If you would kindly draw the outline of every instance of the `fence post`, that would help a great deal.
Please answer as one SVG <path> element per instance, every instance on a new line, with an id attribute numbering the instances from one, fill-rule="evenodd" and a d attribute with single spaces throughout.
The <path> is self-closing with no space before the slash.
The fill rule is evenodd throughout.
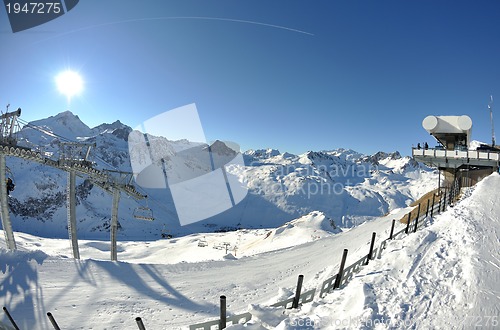
<path id="1" fill-rule="evenodd" d="M 334 289 L 339 288 L 340 286 L 343 275 L 344 269 L 345 264 L 348 252 L 348 249 L 344 249 L 342 258 L 339 270 L 339 272 L 337 275 L 336 280 L 334 285 Z"/>
<path id="2" fill-rule="evenodd" d="M 448 191 L 446 191 L 444 197 L 444 202 L 443 211 L 446 211 L 447 205 L 448 207 L 447 202 L 447 197 L 448 199 L 447 194 L 449 197 L 450 192 Z"/>
<path id="3" fill-rule="evenodd" d="M 52 314 L 50 313 L 52 312 L 47 312 L 47 315 L 55 330 L 61 330 L 54 318 Z"/>
<path id="4" fill-rule="evenodd" d="M 390 234 L 389 239 L 392 240 L 394 231 L 395 224 L 396 220 L 394 219 L 393 218 Z"/>
<path id="5" fill-rule="evenodd" d="M 226 327 L 226 318 L 227 320 L 226 311 L 226 296 L 222 295 L 220 297 L 220 312 L 219 329 L 225 329 Z"/>
<path id="6" fill-rule="evenodd" d="M 426 215 L 426 219 L 428 217 L 430 202 L 429 198 L 427 201 Z"/>
<path id="7" fill-rule="evenodd" d="M 373 232 L 371 241 L 370 248 L 367 260 L 365 265 L 368 265 L 370 259 L 371 260 L 372 258 L 373 250 L 376 236 L 376 232 Z"/>
<path id="8" fill-rule="evenodd" d="M 416 232 L 418 223 L 418 220 L 420 216 L 421 204 L 422 203 L 419 203 L 417 212 L 417 216 L 415 220 L 415 227 L 413 231 L 414 232 Z"/>
<path id="9" fill-rule="evenodd" d="M 440 215 L 441 211 L 442 199 L 443 199 L 442 197 L 442 193 L 440 190 L 440 195 L 438 196 L 440 196 L 438 208 L 438 212 Z"/>
<path id="10" fill-rule="evenodd" d="M 432 204 L 431 213 L 431 217 L 433 217 L 434 208 L 435 204 L 435 196 L 436 196 L 434 192 L 433 197 Z"/>
<path id="11" fill-rule="evenodd" d="M 299 275 L 298 280 L 296 291 L 294 299 L 292 303 L 292 309 L 296 309 L 298 308 L 301 292 L 303 281 L 304 276 L 303 275 Z"/>
<path id="12" fill-rule="evenodd" d="M 446 210 L 446 202 L 447 194 L 447 190 L 445 187 L 445 190 L 443 198 L 443 211 L 441 212 L 445 212 Z"/>
<path id="13" fill-rule="evenodd" d="M 409 233 L 409 229 L 411 218 L 411 210 L 410 213 L 408 213 L 407 225 L 405 231 L 406 235 L 407 234 Z"/>
<path id="14" fill-rule="evenodd" d="M 417 217 L 415 220 L 415 224 L 414 227 L 413 232 L 414 234 L 417 230 L 419 218 Z"/>
<path id="15" fill-rule="evenodd" d="M 14 326 L 15 330 L 19 330 L 19 328 L 10 314 L 6 307 L 4 305 L 3 309 L 9 320 L 13 326 Z"/>
<path id="16" fill-rule="evenodd" d="M 136 319 L 135 319 L 138 326 L 139 330 L 146 330 L 141 318 L 142 317 L 136 317 Z"/>

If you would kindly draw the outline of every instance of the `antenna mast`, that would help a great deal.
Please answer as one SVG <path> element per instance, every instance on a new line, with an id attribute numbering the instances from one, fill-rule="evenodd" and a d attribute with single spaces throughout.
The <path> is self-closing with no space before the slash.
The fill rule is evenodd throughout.
<path id="1" fill-rule="evenodd" d="M 492 110 L 493 102 L 493 98 L 491 94 L 490 96 L 490 104 L 489 102 L 488 107 L 490 111 L 490 117 L 492 133 L 492 147 L 495 147 L 495 138 L 494 129 L 493 114 Z"/>

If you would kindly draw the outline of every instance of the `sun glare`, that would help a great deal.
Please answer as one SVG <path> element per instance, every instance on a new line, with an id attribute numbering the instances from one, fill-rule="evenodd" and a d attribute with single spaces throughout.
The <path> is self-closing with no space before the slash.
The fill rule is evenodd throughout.
<path id="1" fill-rule="evenodd" d="M 56 81 L 57 87 L 60 93 L 64 94 L 68 99 L 68 101 L 74 96 L 79 94 L 83 89 L 83 81 L 80 75 L 76 72 L 69 70 L 57 74 Z"/>

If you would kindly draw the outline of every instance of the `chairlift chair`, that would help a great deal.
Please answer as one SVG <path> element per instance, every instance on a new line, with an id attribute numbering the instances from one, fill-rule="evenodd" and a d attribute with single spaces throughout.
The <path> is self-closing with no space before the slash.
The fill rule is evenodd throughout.
<path id="1" fill-rule="evenodd" d="M 142 207 L 137 207 L 134 211 L 134 215 L 133 213 L 134 218 L 141 220 L 151 221 L 155 220 L 154 215 L 153 217 L 153 212 L 149 207 L 145 206 L 140 206 Z"/>
<path id="2" fill-rule="evenodd" d="M 170 230 L 167 230 L 166 226 L 164 223 L 163 228 L 161 231 L 161 237 L 166 239 L 170 239 L 173 238 L 173 235 L 172 235 Z"/>
<path id="3" fill-rule="evenodd" d="M 10 175 L 6 178 L 6 182 L 5 182 L 7 190 L 7 195 L 10 195 L 10 192 L 15 190 L 15 181 L 13 173 L 11 171 L 7 166 L 6 168 L 6 173 Z"/>

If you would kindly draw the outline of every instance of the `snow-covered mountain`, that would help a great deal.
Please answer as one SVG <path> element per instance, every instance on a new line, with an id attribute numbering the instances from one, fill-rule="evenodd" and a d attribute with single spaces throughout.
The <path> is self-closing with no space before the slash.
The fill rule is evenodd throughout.
<path id="1" fill-rule="evenodd" d="M 373 155 L 365 155 L 346 149 L 312 152 L 296 155 L 271 149 L 245 151 L 243 155 L 245 166 L 234 170 L 236 175 L 243 177 L 249 190 L 247 196 L 236 206 L 222 213 L 198 223 L 182 227 L 179 223 L 170 191 L 166 189 L 141 189 L 148 197 L 147 204 L 153 211 L 156 220 L 151 223 L 133 219 L 134 208 L 146 205 L 122 194 L 119 211 L 119 237 L 150 239 L 160 238 L 162 232 L 167 231 L 175 236 L 197 232 L 208 232 L 229 230 L 237 228 L 277 228 L 287 222 L 316 211 L 321 212 L 328 225 L 333 224 L 337 228 L 347 228 L 385 214 L 396 208 L 404 207 L 436 185 L 436 172 L 396 152 L 392 153 L 379 152 Z M 66 197 L 67 173 L 60 170 L 17 158 L 9 157 L 6 162 L 17 187 L 11 195 L 10 204 L 14 230 L 50 237 L 66 237 Z M 131 172 L 127 138 L 132 129 L 119 121 L 90 128 L 71 112 L 67 111 L 57 115 L 30 123 L 43 129 L 44 133 L 27 126 L 19 133 L 20 145 L 41 150 L 54 159 L 59 157 L 61 137 L 74 141 L 95 142 L 94 159 L 97 167 Z M 111 196 L 83 178 L 77 178 L 77 217 L 79 238 L 100 238 L 108 235 L 111 210 Z M 233 151 L 220 141 L 215 141 L 210 150 L 222 159 L 234 156 Z M 186 148 L 187 141 L 169 141 L 160 137 L 156 137 L 166 149 L 177 150 Z M 192 156 L 187 163 L 177 165 L 204 170 Z M 208 145 L 201 145 L 197 147 L 201 151 Z"/>

